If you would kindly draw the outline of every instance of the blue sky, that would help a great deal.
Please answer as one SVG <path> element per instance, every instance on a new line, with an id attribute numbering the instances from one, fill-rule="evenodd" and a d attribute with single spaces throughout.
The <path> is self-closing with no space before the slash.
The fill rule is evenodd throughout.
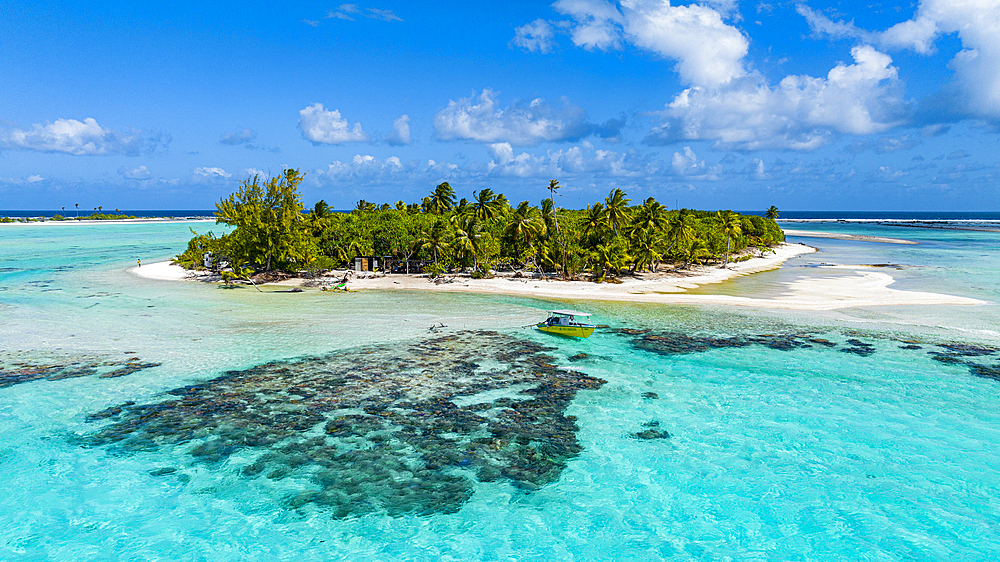
<path id="1" fill-rule="evenodd" d="M 636 203 L 651 195 L 666 204 L 708 209 L 861 210 L 1000 210 L 1000 0 L 928 0 L 872 3 L 711 0 L 700 2 L 573 0 L 547 2 L 379 2 L 351 4 L 307 2 L 14 2 L 0 8 L 0 209 L 116 208 L 129 209 L 207 209 L 251 174 L 273 175 L 290 166 L 307 172 L 302 191 L 307 206 L 321 198 L 338 208 L 350 208 L 360 198 L 376 202 L 417 201 L 445 180 L 464 198 L 487 186 L 515 200 L 541 201 L 550 178 L 565 186 L 557 205 L 580 208 L 621 186 Z"/>

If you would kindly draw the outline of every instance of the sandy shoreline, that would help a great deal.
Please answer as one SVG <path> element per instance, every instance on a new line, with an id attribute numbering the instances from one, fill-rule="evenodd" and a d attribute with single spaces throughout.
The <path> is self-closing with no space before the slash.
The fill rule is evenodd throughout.
<path id="1" fill-rule="evenodd" d="M 211 277 L 210 273 L 187 270 L 180 266 L 168 261 L 162 261 L 139 266 L 127 269 L 130 273 L 148 279 L 169 281 L 192 280 L 205 280 Z"/>
<path id="2" fill-rule="evenodd" d="M 775 269 L 792 257 L 813 252 L 814 248 L 800 244 L 784 244 L 768 255 L 732 264 L 728 268 L 710 267 L 696 267 L 682 274 L 663 273 L 624 280 L 619 284 L 498 276 L 491 279 L 472 279 L 466 276 L 447 276 L 439 281 L 416 275 L 372 275 L 368 277 L 352 275 L 348 284 L 351 290 L 403 290 L 500 294 L 561 300 L 623 301 L 668 304 L 709 305 L 820 311 L 863 306 L 929 305 L 970 305 L 987 304 L 979 300 L 944 294 L 897 290 L 889 287 L 895 280 L 886 273 L 860 269 L 853 275 L 825 276 L 817 270 L 817 275 L 789 283 L 785 293 L 773 298 L 761 298 L 718 295 L 689 294 L 687 290 L 744 275 Z M 133 273 L 144 278 L 162 280 L 214 280 L 210 275 L 188 271 L 168 262 L 160 262 L 128 269 Z M 274 285 L 303 285 L 303 279 L 291 279 Z M 329 285 L 335 279 L 326 276 L 323 285 Z"/>

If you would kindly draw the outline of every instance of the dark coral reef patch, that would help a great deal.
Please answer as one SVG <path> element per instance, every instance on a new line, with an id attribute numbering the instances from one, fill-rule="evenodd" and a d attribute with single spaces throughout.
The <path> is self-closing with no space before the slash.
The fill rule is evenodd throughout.
<path id="1" fill-rule="evenodd" d="M 352 517 L 375 511 L 391 514 L 452 512 L 472 495 L 475 481 L 506 480 L 528 491 L 557 479 L 568 461 L 580 452 L 575 418 L 563 412 L 580 389 L 598 389 L 605 381 L 571 370 L 557 368 L 547 346 L 495 332 L 460 332 L 412 344 L 375 346 L 294 361 L 269 363 L 168 392 L 170 397 L 156 404 L 123 404 L 91 416 L 109 422 L 84 438 L 88 445 L 107 446 L 119 453 L 187 444 L 194 461 L 210 465 L 230 459 L 239 450 L 244 477 L 305 482 L 285 500 L 292 509 L 309 505 L 330 511 L 335 517 Z"/>
<path id="2" fill-rule="evenodd" d="M 726 336 L 700 336 L 679 332 L 653 332 L 646 330 L 622 329 L 617 331 L 622 336 L 632 338 L 631 342 L 634 347 L 662 355 L 677 355 L 704 352 L 716 349 L 747 347 L 753 345 L 760 345 L 776 350 L 787 351 L 800 348 L 808 348 L 818 345 L 826 347 L 836 347 L 835 343 L 806 334 L 773 334 Z"/>
<path id="3" fill-rule="evenodd" d="M 847 332 L 848 336 L 839 349 L 837 343 L 821 338 L 809 333 L 801 333 L 724 336 L 702 336 L 681 332 L 655 332 L 650 330 L 620 329 L 615 331 L 620 336 L 630 338 L 633 347 L 662 355 L 678 355 L 705 352 L 716 349 L 745 347 L 753 345 L 759 345 L 782 351 L 820 346 L 864 357 L 868 357 L 876 353 L 876 345 L 857 338 L 858 332 Z M 899 349 L 916 351 L 933 346 L 927 353 L 937 362 L 966 366 L 972 375 L 1000 381 L 1000 363 L 992 364 L 983 361 L 1000 355 L 1000 348 L 987 345 L 954 342 L 934 343 L 907 339 L 894 341 L 900 342 Z"/>
<path id="4" fill-rule="evenodd" d="M 934 360 L 948 364 L 959 364 L 967 366 L 971 373 L 976 376 L 1000 381 L 1000 363 L 991 365 L 980 360 L 997 356 L 1000 352 L 1000 348 L 991 346 L 962 343 L 938 344 L 939 350 L 928 352 Z"/>
<path id="5" fill-rule="evenodd" d="M 87 356 L 53 355 L 42 358 L 3 352 L 0 356 L 0 388 L 41 380 L 53 381 L 72 378 L 91 376 L 110 378 L 125 376 L 149 368 L 158 366 L 161 364 L 144 362 L 134 355 L 123 358 L 119 356 Z"/>

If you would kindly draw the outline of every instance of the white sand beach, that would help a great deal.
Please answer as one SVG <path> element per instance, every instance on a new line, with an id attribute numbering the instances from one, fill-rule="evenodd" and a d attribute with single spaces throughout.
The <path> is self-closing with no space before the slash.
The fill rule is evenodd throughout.
<path id="1" fill-rule="evenodd" d="M 140 277 L 157 280 L 172 281 L 184 280 L 188 279 L 193 280 L 205 280 L 213 276 L 210 273 L 187 270 L 180 266 L 168 261 L 163 261 L 137 266 L 129 269 L 128 271 Z"/>
<path id="2" fill-rule="evenodd" d="M 986 301 L 944 294 L 897 290 L 889 287 L 895 280 L 889 274 L 858 269 L 855 276 L 844 275 L 828 276 L 817 270 L 815 276 L 789 283 L 786 293 L 774 298 L 761 298 L 720 295 L 691 294 L 684 291 L 704 285 L 779 267 L 782 262 L 796 255 L 812 252 L 813 248 L 797 244 L 784 244 L 775 254 L 731 265 L 727 268 L 709 267 L 694 268 L 690 276 L 661 274 L 645 279 L 625 279 L 621 284 L 533 279 L 516 279 L 508 277 L 483 280 L 456 278 L 451 282 L 436 283 L 422 277 L 408 276 L 382 276 L 352 280 L 349 284 L 351 289 L 367 290 L 380 289 L 426 290 L 506 294 L 569 300 L 598 300 L 677 304 L 734 306 L 758 308 L 820 311 L 863 306 L 913 305 L 981 305 Z"/>
<path id="3" fill-rule="evenodd" d="M 439 279 L 430 279 L 422 275 L 349 274 L 348 289 L 361 291 L 406 290 L 503 294 L 564 300 L 596 300 L 642 302 L 665 304 L 716 305 L 776 309 L 814 310 L 818 311 L 864 306 L 919 305 L 978 305 L 987 303 L 981 300 L 935 293 L 897 290 L 890 287 L 894 280 L 891 275 L 858 267 L 853 275 L 839 273 L 833 277 L 816 270 L 816 275 L 788 283 L 785 293 L 773 298 L 760 298 L 724 295 L 691 294 L 686 291 L 706 284 L 717 283 L 736 277 L 774 269 L 790 258 L 815 251 L 812 247 L 800 244 L 783 244 L 770 253 L 721 268 L 717 266 L 693 267 L 682 272 L 649 274 L 623 279 L 621 283 L 599 283 L 503 275 L 488 279 L 473 279 L 467 276 L 445 276 Z M 128 271 L 145 278 L 160 280 L 209 280 L 204 273 L 191 272 L 169 262 L 160 262 L 133 268 Z M 303 285 L 303 279 L 289 279 L 277 285 Z"/>

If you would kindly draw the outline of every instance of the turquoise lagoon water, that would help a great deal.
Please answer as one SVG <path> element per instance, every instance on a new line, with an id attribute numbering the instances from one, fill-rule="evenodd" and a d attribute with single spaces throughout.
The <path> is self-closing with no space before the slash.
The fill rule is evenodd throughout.
<path id="1" fill-rule="evenodd" d="M 0 232 L 0 525 L 0 559 L 28 560 L 993 560 L 1000 551 L 1000 341 L 996 307 L 884 307 L 817 313 L 575 302 L 609 326 L 585 341 L 554 339 L 525 328 L 556 302 L 508 297 L 411 293 L 264 293 L 205 284 L 146 280 L 128 272 L 138 258 L 149 264 L 182 251 L 191 223 L 125 225 L 3 225 Z M 997 233 L 828 224 L 805 227 L 913 239 L 921 244 L 906 246 L 802 238 L 821 251 L 791 260 L 784 268 L 701 290 L 725 293 L 778 293 L 801 276 L 856 274 L 830 265 L 887 264 L 900 289 L 942 291 L 1000 303 Z"/>

